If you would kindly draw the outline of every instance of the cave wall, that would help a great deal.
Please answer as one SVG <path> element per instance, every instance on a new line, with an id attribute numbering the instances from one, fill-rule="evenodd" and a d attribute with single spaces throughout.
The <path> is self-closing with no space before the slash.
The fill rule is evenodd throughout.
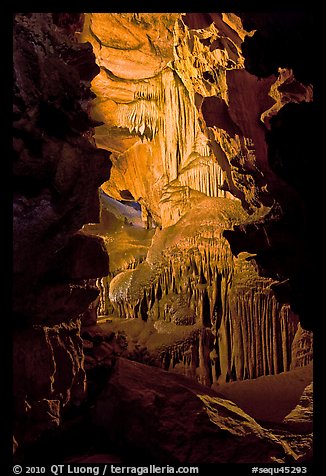
<path id="1" fill-rule="evenodd" d="M 88 104 L 93 95 L 90 90 L 90 82 L 98 71 L 91 45 L 78 43 L 74 37 L 74 32 L 82 27 L 83 15 L 75 14 L 26 13 L 13 15 L 13 73 L 14 83 L 13 106 L 13 175 L 14 285 L 13 306 L 14 350 L 13 354 L 14 430 L 18 450 L 37 439 L 41 433 L 60 424 L 63 411 L 70 406 L 80 405 L 85 396 L 86 384 L 80 327 L 80 317 L 98 294 L 98 289 L 90 280 L 108 273 L 108 256 L 102 240 L 79 231 L 83 224 L 99 221 L 99 204 L 98 187 L 109 178 L 110 168 L 109 152 L 96 148 L 92 136 L 93 123 L 88 117 Z"/>
<path id="2" fill-rule="evenodd" d="M 195 105 L 199 92 L 206 96 L 220 93 L 219 86 L 213 86 L 201 76 L 207 71 L 225 62 L 225 58 L 213 53 L 199 41 L 201 37 L 214 39 L 218 33 L 214 29 L 204 34 L 190 35 L 181 19 L 182 14 L 88 14 L 81 38 L 92 43 L 101 73 L 92 81 L 92 87 L 98 98 L 92 110 L 93 117 L 105 123 L 96 128 L 95 139 L 97 144 L 112 151 L 113 166 L 110 180 L 102 186 L 108 194 L 118 200 L 122 198 L 121 192 L 126 189 L 151 215 L 156 223 L 165 226 L 175 223 L 196 200 L 204 194 L 212 197 L 225 196 L 233 197 L 222 187 L 225 179 L 223 171 L 212 151 L 209 139 L 202 131 L 200 117 Z M 238 67 L 238 57 L 231 67 Z M 197 61 L 201 56 L 202 64 Z M 197 63 L 191 64 L 196 58 Z"/>
<path id="3" fill-rule="evenodd" d="M 315 302 L 316 291 L 314 280 L 308 278 L 314 274 L 315 252 L 314 238 L 311 232 L 311 223 L 317 219 L 316 206 L 316 197 L 312 197 L 306 190 L 308 169 L 314 175 L 311 169 L 312 157 L 319 158 L 318 143 L 318 127 L 320 86 L 316 66 L 316 50 L 311 51 L 306 40 L 306 29 L 318 32 L 318 17 L 312 12 L 282 13 L 247 13 L 238 13 L 246 29 L 253 30 L 253 34 L 245 38 L 242 49 L 245 60 L 244 65 L 249 73 L 263 79 L 275 74 L 281 69 L 292 70 L 295 80 L 286 79 L 278 89 L 281 93 L 284 105 L 270 120 L 265 136 L 267 147 L 267 164 L 274 174 L 274 178 L 269 185 L 275 198 L 278 210 L 274 210 L 270 217 L 253 227 L 237 228 L 227 235 L 234 253 L 244 249 L 250 249 L 257 253 L 257 262 L 260 269 L 260 273 L 278 278 L 283 282 L 278 288 L 279 299 L 290 303 L 292 308 L 300 317 L 301 325 L 308 330 L 314 330 L 316 313 Z M 317 100 L 312 101 L 312 89 Z M 312 58 L 303 62 L 303 57 Z"/>

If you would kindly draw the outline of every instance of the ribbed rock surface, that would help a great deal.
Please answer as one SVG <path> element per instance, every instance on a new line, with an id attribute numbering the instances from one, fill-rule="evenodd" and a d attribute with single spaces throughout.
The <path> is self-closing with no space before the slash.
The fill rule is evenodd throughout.
<path id="1" fill-rule="evenodd" d="M 312 141 L 306 138 L 313 129 L 313 88 L 310 74 L 303 74 L 293 43 L 298 41 L 298 48 L 303 47 L 296 27 L 302 30 L 302 16 L 281 16 L 270 14 L 236 15 L 231 13 L 139 14 L 87 14 L 81 38 L 90 41 L 93 46 L 100 73 L 92 82 L 93 91 L 99 96 L 92 110 L 93 118 L 104 122 L 96 130 L 95 140 L 98 145 L 112 151 L 113 168 L 110 180 L 103 185 L 108 194 L 117 199 L 128 197 L 142 205 L 144 223 L 167 227 L 174 224 L 206 196 L 240 200 L 245 209 L 254 212 L 263 205 L 270 208 L 263 218 L 249 224 L 244 223 L 224 233 L 235 256 L 242 251 L 257 254 L 258 272 L 275 280 L 275 294 L 280 303 L 288 304 L 306 327 L 309 320 L 309 300 L 306 296 L 305 276 L 312 274 L 310 260 L 306 258 L 309 239 L 307 228 L 309 210 L 305 204 L 306 199 L 304 172 Z M 283 61 L 277 65 L 271 44 L 280 45 L 275 32 L 279 31 L 286 38 L 286 23 L 294 36 L 288 39 L 291 47 L 277 52 Z M 262 56 L 259 38 L 267 42 L 267 50 Z M 282 367 L 274 359 L 274 369 Z M 303 166 L 296 167 L 296 156 Z M 125 313 L 132 315 L 132 310 L 126 308 Z M 298 130 L 301 141 L 296 140 Z"/>
<path id="2" fill-rule="evenodd" d="M 113 168 L 110 180 L 102 188 L 115 199 L 137 200 L 142 205 L 142 216 L 146 226 L 161 225 L 164 231 L 157 230 L 146 260 L 139 264 L 130 258 L 121 274 L 117 270 L 101 283 L 101 308 L 108 314 L 112 303 L 118 316 L 154 321 L 154 334 L 178 334 L 177 326 L 184 325 L 184 343 L 178 337 L 173 345 L 162 346 L 161 360 L 163 366 L 192 376 L 209 385 L 215 382 L 259 377 L 288 370 L 295 355 L 292 342 L 297 329 L 298 317 L 293 311 L 291 290 L 283 297 L 288 277 L 283 271 L 300 262 L 303 225 L 293 227 L 302 211 L 297 205 L 297 193 L 278 177 L 269 164 L 267 136 L 273 133 L 273 121 L 277 123 L 278 113 L 290 103 L 307 105 L 313 98 L 312 85 L 298 82 L 290 68 L 283 67 L 261 78 L 246 71 L 242 45 L 254 33 L 245 30 L 239 17 L 233 14 L 87 14 L 81 38 L 92 43 L 100 73 L 92 82 L 92 88 L 99 96 L 92 110 L 93 117 L 105 123 L 96 128 L 95 143 L 112 151 Z M 203 224 L 219 213 L 223 197 L 226 217 L 234 201 L 237 218 L 220 222 L 212 220 L 208 228 Z M 195 220 L 201 233 L 183 234 L 178 227 L 185 226 L 185 221 Z M 259 278 L 264 264 L 268 265 L 271 279 Z M 175 233 L 181 244 L 167 241 Z M 245 237 L 245 246 L 237 241 L 237 234 Z M 192 215 L 192 210 L 201 208 L 202 214 Z M 251 213 L 250 217 L 241 210 L 240 204 Z M 289 219 L 286 210 L 296 211 Z M 274 265 L 273 248 L 278 249 Z M 312 357 L 308 351 L 304 366 Z M 157 247 L 165 256 L 158 256 Z"/>
<path id="3" fill-rule="evenodd" d="M 272 172 L 271 174 L 260 160 L 259 169 L 263 170 L 276 206 L 270 220 L 266 219 L 252 228 L 237 229 L 227 237 L 231 244 L 233 252 L 246 251 L 256 252 L 260 272 L 284 281 L 277 289 L 279 299 L 290 303 L 292 308 L 299 314 L 302 327 L 313 331 L 313 320 L 317 313 L 310 310 L 316 291 L 314 281 L 306 278 L 314 273 L 314 240 L 311 235 L 311 215 L 315 207 L 315 198 L 306 192 L 307 176 L 306 172 L 309 167 L 308 157 L 318 155 L 318 148 L 315 136 L 319 120 L 318 99 L 312 103 L 312 89 L 319 86 L 315 69 L 316 61 L 310 62 L 303 61 L 308 47 L 305 36 L 307 30 L 319 29 L 316 14 L 296 13 L 258 13 L 248 12 L 239 14 L 247 31 L 252 29 L 252 34 L 246 37 L 242 46 L 245 68 L 248 73 L 265 81 L 273 75 L 278 75 L 278 79 L 271 87 L 269 95 L 276 101 L 268 113 L 263 113 L 262 117 L 268 130 L 264 137 L 268 159 L 265 163 Z"/>
<path id="4" fill-rule="evenodd" d="M 188 463 L 239 463 L 283 461 L 291 461 L 293 457 L 288 448 L 230 401 L 221 399 L 213 392 L 191 381 L 169 373 L 120 358 L 109 382 L 98 400 L 93 413 L 93 421 L 102 428 L 107 428 L 108 438 L 120 442 L 126 452 L 130 446 L 137 451 L 139 460 L 165 464 Z"/>
<path id="5" fill-rule="evenodd" d="M 13 107 L 14 187 L 13 223 L 14 229 L 14 398 L 15 417 L 14 428 L 19 451 L 24 449 L 24 444 L 33 442 L 45 430 L 59 425 L 63 409 L 70 405 L 80 405 L 85 395 L 85 377 L 79 318 L 98 294 L 98 288 L 87 279 L 107 275 L 109 270 L 107 254 L 101 239 L 78 233 L 83 224 L 99 220 L 98 186 L 109 177 L 110 166 L 109 153 L 95 148 L 91 140 L 93 123 L 87 113 L 88 103 L 92 96 L 90 82 L 98 71 L 90 44 L 77 44 L 73 36 L 75 30 L 82 27 L 82 17 L 78 14 L 27 13 L 15 14 L 13 26 L 14 40 L 13 51 L 14 85 Z"/>
<path id="6" fill-rule="evenodd" d="M 112 151 L 113 166 L 111 180 L 103 186 L 110 195 L 118 199 L 123 198 L 121 192 L 126 189 L 157 222 L 166 226 L 177 221 L 190 205 L 197 192 L 214 197 L 227 195 L 221 188 L 224 179 L 221 167 L 214 156 L 207 137 L 203 133 L 195 103 L 195 93 L 199 90 L 206 95 L 218 94 L 219 86 L 213 87 L 201 76 L 207 68 L 214 68 L 224 61 L 223 56 L 210 51 L 199 42 L 201 37 L 215 39 L 218 34 L 215 28 L 192 38 L 181 20 L 181 14 L 141 14 L 88 14 L 81 38 L 92 43 L 101 71 L 92 83 L 93 90 L 101 97 L 93 109 L 93 117 L 105 123 L 96 129 L 95 143 Z M 126 31 L 132 32 L 141 39 L 146 31 L 146 39 L 131 46 Z M 113 39 L 116 35 L 120 39 L 119 68 L 116 68 L 115 59 L 118 49 Z M 139 56 L 146 58 L 145 64 L 152 62 L 152 69 L 141 68 L 138 60 Z M 106 23 L 105 34 L 99 35 L 93 33 Z M 191 41 L 194 45 L 194 51 L 188 47 Z M 196 65 L 190 63 L 195 57 L 198 61 Z M 189 77 L 192 73 L 196 86 Z M 238 67 L 235 60 L 234 67 Z"/>
<path id="7" fill-rule="evenodd" d="M 306 190 L 307 157 L 313 155 L 303 139 L 312 128 L 312 87 L 306 75 L 287 59 L 270 67 L 270 49 L 255 62 L 249 57 L 266 26 L 258 20 L 255 34 L 234 14 L 169 13 L 163 14 L 130 13 L 46 14 L 27 13 L 14 16 L 14 318 L 15 338 L 14 367 L 16 452 L 33 441 L 45 430 L 59 426 L 63 409 L 80 404 L 85 395 L 84 351 L 89 381 L 94 377 L 94 393 L 97 389 L 97 369 L 111 370 L 121 346 L 97 335 L 80 339 L 80 318 L 85 325 L 93 324 L 98 313 L 141 322 L 142 348 L 136 342 L 129 356 L 200 381 L 206 388 L 184 381 L 184 377 L 121 360 L 96 409 L 94 421 L 108 429 L 108 436 L 139 450 L 141 457 L 159 458 L 163 462 L 252 462 L 285 461 L 286 447 L 234 405 L 218 398 L 207 387 L 230 381 L 252 379 L 307 365 L 312 359 L 312 334 L 298 326 L 299 315 L 310 318 L 306 276 L 312 276 L 306 254 L 309 194 Z M 104 228 L 84 224 L 100 220 L 98 188 L 104 182 L 103 188 L 113 197 L 141 204 L 140 218 L 111 212 L 102 215 Z M 311 415 L 304 404 L 288 419 L 306 423 Z M 93 144 L 110 151 L 113 164 L 110 180 L 108 153 Z M 91 122 L 88 116 L 94 94 Z M 308 390 L 304 402 L 312 400 Z"/>

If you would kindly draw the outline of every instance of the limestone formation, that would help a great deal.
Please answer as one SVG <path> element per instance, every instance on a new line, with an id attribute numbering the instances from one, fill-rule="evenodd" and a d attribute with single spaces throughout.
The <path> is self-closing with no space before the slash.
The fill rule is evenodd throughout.
<path id="1" fill-rule="evenodd" d="M 186 210 L 179 205 L 179 199 L 189 203 L 192 198 L 188 195 L 194 190 L 212 197 L 225 196 L 226 192 L 221 189 L 223 182 L 223 172 L 212 152 L 208 137 L 203 134 L 195 102 L 195 90 L 189 79 L 192 70 L 199 77 L 196 84 L 200 82 L 205 68 L 189 64 L 194 51 L 189 51 L 188 36 L 180 14 L 167 14 L 156 20 L 162 15 L 152 14 L 113 14 L 105 21 L 118 20 L 121 28 L 120 35 L 124 38 L 124 30 L 135 31 L 140 38 L 146 30 L 147 40 L 134 45 L 136 52 L 129 54 L 129 43 L 123 39 L 121 44 L 119 69 L 115 69 L 113 59 L 116 53 L 116 46 L 106 38 L 105 42 L 92 31 L 98 27 L 99 14 L 89 14 L 81 37 L 82 41 L 89 40 L 93 45 L 101 71 L 92 84 L 94 92 L 102 98 L 93 107 L 93 117 L 105 123 L 96 129 L 95 143 L 112 151 L 113 166 L 111 180 L 102 187 L 114 198 L 121 199 L 121 190 L 129 190 L 136 201 L 142 201 L 157 223 L 161 223 L 165 226 L 175 222 Z M 149 40 L 152 44 L 151 55 L 154 67 L 155 60 L 161 67 L 140 71 L 137 55 L 147 55 Z M 217 67 L 220 60 L 197 40 L 196 44 L 205 63 L 212 61 L 210 68 Z M 213 40 L 218 33 L 214 29 L 210 34 Z M 206 93 L 213 88 L 202 86 Z M 106 36 L 110 37 L 112 31 L 106 30 Z M 209 58 L 203 57 L 205 48 Z M 174 46 L 183 42 L 179 47 Z"/>
<path id="2" fill-rule="evenodd" d="M 278 67 L 262 77 L 246 70 L 248 46 L 258 35 L 242 25 L 241 18 L 233 14 L 220 14 L 189 13 L 181 14 L 87 14 L 80 40 L 89 40 L 93 46 L 100 72 L 91 85 L 98 97 L 92 108 L 93 118 L 104 123 L 96 129 L 96 144 L 111 151 L 113 164 L 111 178 L 102 187 L 109 195 L 119 200 L 127 193 L 142 206 L 143 214 L 156 224 L 165 227 L 173 225 L 205 196 L 240 200 L 244 208 L 251 213 L 263 206 L 270 207 L 270 212 L 252 225 L 243 224 L 225 233 L 234 254 L 243 251 L 256 253 L 258 268 L 282 284 L 275 283 L 276 291 L 284 293 L 284 283 L 288 283 L 287 297 L 282 302 L 293 304 L 293 310 L 299 309 L 305 320 L 304 276 L 309 270 L 308 260 L 304 259 L 306 234 L 305 227 L 307 213 L 301 197 L 291 183 L 279 179 L 278 170 L 271 163 L 279 117 L 288 107 L 296 106 L 298 111 L 309 110 L 313 97 L 313 87 L 306 79 L 301 83 L 296 77 L 289 57 L 289 67 Z M 147 35 L 145 41 L 131 41 L 131 37 L 144 38 L 145 30 Z M 253 22 L 265 26 L 255 14 Z M 118 35 L 122 43 L 117 47 Z M 140 56 L 145 66 L 140 67 Z M 119 64 L 115 60 L 119 52 Z M 111 30 L 107 25 L 112 21 Z"/>
<path id="3" fill-rule="evenodd" d="M 255 221 L 256 217 L 247 215 L 238 201 L 219 198 L 204 198 L 181 218 L 174 226 L 161 230 L 157 229 L 145 261 L 134 268 L 118 273 L 110 281 L 109 293 L 103 297 L 113 305 L 113 315 L 131 319 L 138 318 L 146 322 L 149 336 L 141 342 L 151 350 L 158 364 L 165 369 L 183 373 L 207 385 L 274 374 L 289 370 L 292 360 L 292 344 L 298 328 L 298 318 L 287 304 L 279 304 L 273 291 L 274 280 L 258 276 L 253 255 L 242 253 L 236 259 L 232 254 L 228 243 L 223 236 L 224 230 L 231 228 L 237 223 Z"/>
<path id="4" fill-rule="evenodd" d="M 304 366 L 308 364 L 313 358 L 313 332 L 302 329 L 301 325 L 299 325 L 293 341 L 292 347 L 291 368 L 295 368 Z"/>
<path id="5" fill-rule="evenodd" d="M 136 200 L 141 199 L 156 221 L 164 226 L 175 223 L 191 205 L 193 192 L 197 191 L 211 197 L 239 198 L 245 206 L 253 209 L 262 203 L 273 204 L 275 175 L 268 164 L 264 135 L 271 119 L 286 103 L 293 102 L 312 101 L 312 88 L 297 81 L 290 69 L 280 68 L 277 75 L 262 79 L 249 74 L 244 67 L 244 58 L 241 47 L 243 39 L 251 33 L 243 29 L 240 19 L 232 14 L 207 14 L 210 21 L 204 21 L 205 27 L 195 28 L 196 22 L 203 21 L 205 14 L 87 14 L 81 40 L 92 42 L 100 72 L 91 85 L 99 98 L 93 108 L 93 117 L 105 123 L 96 129 L 95 141 L 98 145 L 112 151 L 113 168 L 110 180 L 102 187 L 114 198 L 121 199 L 121 190 L 129 190 Z M 139 38 L 139 42 L 129 42 L 131 33 Z M 116 42 L 119 34 L 121 43 L 118 48 Z M 151 60 L 152 70 L 145 67 Z M 139 57 L 145 61 L 140 68 Z M 115 58 L 119 53 L 119 68 Z M 149 42 L 152 46 L 149 54 Z"/>

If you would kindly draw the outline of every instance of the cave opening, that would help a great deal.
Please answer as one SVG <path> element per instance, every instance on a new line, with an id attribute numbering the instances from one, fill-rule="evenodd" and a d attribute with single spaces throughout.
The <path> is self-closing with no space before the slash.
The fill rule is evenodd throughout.
<path id="1" fill-rule="evenodd" d="M 299 263 L 306 262 L 305 226 L 308 210 L 301 174 L 293 175 L 298 149 L 293 147 L 292 109 L 303 122 L 306 109 L 312 121 L 313 83 L 293 59 L 291 46 L 279 64 L 268 47 L 275 34 L 264 16 L 228 13 L 116 13 L 50 14 L 17 14 L 14 19 L 14 59 L 15 81 L 14 105 L 15 243 L 15 428 L 14 451 L 17 462 L 30 461 L 40 450 L 47 461 L 50 447 L 58 444 L 58 462 L 107 462 L 148 461 L 162 464 L 312 461 L 312 370 L 313 350 L 312 321 L 306 311 L 309 295 L 302 296 L 303 271 Z M 285 34 L 284 21 L 273 13 L 269 20 Z M 266 56 L 257 48 L 257 38 L 265 34 Z M 286 18 L 292 28 L 299 20 L 291 15 Z M 43 51 L 36 45 L 43 40 Z"/>

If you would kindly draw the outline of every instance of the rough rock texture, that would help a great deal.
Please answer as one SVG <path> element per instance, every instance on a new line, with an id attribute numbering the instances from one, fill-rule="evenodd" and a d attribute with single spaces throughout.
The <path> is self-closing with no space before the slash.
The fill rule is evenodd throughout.
<path id="1" fill-rule="evenodd" d="M 311 362 L 309 365 L 275 375 L 264 376 L 249 380 L 233 382 L 217 385 L 213 385 L 213 389 L 221 396 L 231 400 L 235 403 L 247 413 L 262 424 L 267 422 L 276 423 L 281 423 L 284 419 L 299 403 L 305 388 L 311 384 L 313 379 L 313 367 Z M 310 416 L 312 422 L 312 414 Z"/>
<path id="2" fill-rule="evenodd" d="M 185 377 L 121 360 L 97 407 L 96 422 L 103 423 L 110 439 L 140 450 L 143 460 L 149 455 L 165 462 L 285 461 L 286 447 L 232 404 L 221 401 L 208 386 L 271 375 L 307 365 L 312 359 L 310 307 L 313 295 L 305 281 L 312 276 L 310 257 L 307 251 L 313 243 L 307 229 L 312 194 L 307 192 L 308 157 L 315 156 L 310 146 L 314 112 L 312 80 L 293 59 L 293 47 L 286 47 L 274 57 L 273 47 L 258 55 L 260 38 L 265 46 L 273 42 L 279 33 L 256 14 L 251 23 L 233 14 L 170 13 L 162 14 L 104 13 L 68 14 L 18 14 L 14 20 L 14 291 L 16 448 L 32 442 L 45 430 L 57 428 L 68 406 L 79 406 L 85 395 L 85 366 L 93 398 L 109 376 L 117 357 L 126 350 L 128 357 L 186 375 L 206 386 L 204 390 L 195 383 L 177 384 Z M 80 339 L 80 319 L 87 326 L 95 322 L 96 314 L 127 319 L 141 329 L 130 350 L 124 338 L 106 337 L 89 328 Z M 100 221 L 98 187 L 105 181 L 103 188 L 113 198 L 141 205 L 141 214 L 127 212 L 101 195 L 105 209 L 100 226 L 84 224 Z M 110 150 L 113 164 L 110 180 L 108 153 L 94 146 Z M 277 15 L 271 14 L 271 26 L 277 26 Z M 88 115 L 95 92 L 91 122 Z M 207 432 L 215 442 L 213 452 Z M 286 27 L 280 37 L 286 42 Z M 302 28 L 302 21 L 291 23 Z M 74 37 L 77 29 L 80 43 Z M 94 140 L 91 128 L 96 126 Z"/>
<path id="3" fill-rule="evenodd" d="M 319 437 L 318 431 L 313 433 L 314 426 L 313 421 L 314 417 L 313 412 L 313 383 L 311 383 L 306 386 L 296 407 L 284 418 L 280 431 L 274 430 L 274 434 L 279 434 L 295 452 L 299 457 L 298 462 L 302 463 L 315 461 L 316 452 L 318 455 L 318 446 L 315 452 L 316 434 L 317 433 Z"/>
<path id="4" fill-rule="evenodd" d="M 78 232 L 84 223 L 93 222 L 99 219 L 98 187 L 109 177 L 110 164 L 108 151 L 96 149 L 91 139 L 93 122 L 89 119 L 87 111 L 89 99 L 91 99 L 90 82 L 98 71 L 90 44 L 77 44 L 73 36 L 75 30 L 82 27 L 81 15 L 75 14 L 25 13 L 15 14 L 13 22 L 14 44 L 13 48 L 14 84 L 13 108 L 14 186 L 14 376 L 15 416 L 14 429 L 19 450 L 23 450 L 24 444 L 34 441 L 45 429 L 54 428 L 60 423 L 63 409 L 70 405 L 80 405 L 85 395 L 85 382 L 84 359 L 80 334 L 80 317 L 98 294 L 98 290 L 88 279 L 108 274 L 108 258 L 101 239 L 88 236 Z"/>
<path id="5" fill-rule="evenodd" d="M 269 184 L 279 206 L 277 216 L 256 225 L 254 229 L 245 227 L 237 230 L 229 236 L 232 249 L 236 252 L 249 248 L 257 254 L 257 262 L 262 272 L 274 277 L 278 276 L 284 283 L 278 290 L 281 299 L 291 303 L 292 308 L 299 313 L 302 326 L 313 331 L 313 320 L 316 313 L 312 311 L 315 293 L 314 281 L 306 277 L 313 275 L 314 252 L 315 246 L 311 240 L 310 223 L 314 208 L 315 199 L 306 193 L 308 158 L 319 154 L 315 138 L 318 127 L 318 102 L 311 102 L 306 95 L 303 103 L 298 101 L 299 97 L 304 98 L 302 86 L 310 88 L 318 85 L 315 67 L 316 61 L 301 61 L 309 48 L 304 35 L 308 28 L 317 29 L 317 19 L 314 14 L 292 13 L 281 14 L 273 13 L 240 13 L 245 28 L 256 31 L 251 37 L 247 36 L 241 48 L 245 58 L 245 66 L 249 73 L 265 79 L 283 68 L 291 69 L 297 81 L 287 79 L 278 89 L 286 100 L 285 104 L 269 122 L 269 129 L 265 136 L 268 155 L 268 165 L 275 175 Z M 318 97 L 318 87 L 316 91 Z"/>
<path id="6" fill-rule="evenodd" d="M 313 428 L 313 385 L 311 382 L 305 389 L 303 393 L 297 406 L 284 418 L 283 423 L 294 433 L 311 433 Z"/>
<path id="7" fill-rule="evenodd" d="M 97 368 L 105 366 L 110 370 L 113 366 L 117 357 L 121 355 L 126 347 L 126 344 L 124 335 L 120 333 L 115 334 L 114 332 L 108 333 L 104 332 L 98 325 L 81 327 L 81 334 L 83 341 L 83 347 L 85 358 L 85 372 L 94 370 L 95 366 Z"/>
<path id="8" fill-rule="evenodd" d="M 83 227 L 84 232 L 94 235 L 98 235 L 102 237 L 110 257 L 109 270 L 110 268 L 110 277 L 126 269 L 133 269 L 146 258 L 147 252 L 151 244 L 155 229 L 151 227 L 148 229 L 144 228 L 140 207 L 134 208 L 110 198 L 102 190 L 100 194 L 101 210 L 101 219 L 99 224 L 88 224 Z"/>
<path id="9" fill-rule="evenodd" d="M 225 59 L 200 43 L 201 34 L 193 40 L 181 20 L 181 14 L 88 14 L 81 39 L 91 41 L 101 71 L 92 83 L 93 90 L 99 97 L 92 112 L 94 118 L 105 123 L 96 129 L 95 143 L 112 151 L 113 166 L 111 180 L 102 187 L 115 199 L 124 198 L 122 192 L 126 190 L 142 205 L 146 215 L 150 214 L 154 221 L 165 226 L 176 222 L 200 192 L 212 197 L 225 196 L 226 192 L 220 188 L 223 182 L 223 172 L 211 149 L 208 138 L 202 132 L 195 102 L 195 94 L 198 89 L 208 96 L 219 90 L 201 77 L 205 69 L 217 67 Z M 131 44 L 126 31 L 132 32 L 140 40 Z M 191 58 L 195 58 L 197 54 L 204 64 L 191 65 Z M 218 32 L 214 29 L 201 36 L 215 38 Z M 197 88 L 193 86 L 189 77 L 193 73 Z M 193 44 L 196 51 L 189 50 L 188 41 Z M 116 67 L 116 55 L 119 54 L 119 68 Z M 116 37 L 120 38 L 119 49 L 116 45 Z M 143 65 L 152 64 L 151 70 Z M 146 63 L 139 64 L 139 57 Z"/>
<path id="10" fill-rule="evenodd" d="M 139 461 L 165 464 L 188 463 L 248 463 L 293 461 L 295 456 L 286 444 L 277 439 L 231 402 L 217 397 L 215 393 L 182 377 L 120 358 L 117 363 L 113 374 L 107 386 L 97 401 L 92 418 L 99 427 L 106 429 L 108 441 L 118 441 L 126 454 L 130 447 L 137 453 Z"/>
<path id="11" fill-rule="evenodd" d="M 109 275 L 94 280 L 94 284 L 99 290 L 99 296 L 90 306 L 83 317 L 83 324 L 95 325 L 97 319 L 102 320 L 106 318 L 114 312 L 112 304 L 108 298 L 110 282 L 117 274 L 128 269 L 135 269 L 139 264 L 145 260 L 149 248 L 155 231 L 152 227 L 146 229 L 143 224 L 141 211 L 138 205 L 134 207 L 127 201 L 128 206 L 109 197 L 101 190 L 100 194 L 101 212 L 100 223 L 84 225 L 83 232 L 95 237 L 99 236 L 102 238 L 107 251 L 110 257 L 109 264 Z"/>
<path id="12" fill-rule="evenodd" d="M 81 38 L 92 43 L 100 73 L 92 82 L 92 87 L 98 98 L 92 110 L 93 118 L 104 123 L 96 129 L 95 140 L 98 145 L 112 151 L 113 168 L 110 180 L 103 185 L 104 190 L 115 199 L 135 200 L 141 203 L 144 222 L 166 227 L 173 225 L 205 197 L 224 197 L 234 201 L 240 200 L 243 207 L 257 218 L 225 230 L 224 236 L 230 243 L 233 256 L 243 252 L 254 254 L 259 274 L 274 279 L 273 288 L 278 303 L 289 305 L 291 312 L 297 314 L 304 328 L 311 328 L 310 308 L 313 297 L 306 277 L 313 274 L 308 250 L 312 248 L 307 228 L 310 207 L 306 186 L 307 157 L 311 155 L 311 138 L 314 126 L 313 75 L 304 74 L 296 48 L 307 49 L 303 41 L 304 21 L 302 15 L 288 14 L 284 17 L 275 14 L 258 14 L 206 13 L 168 14 L 87 14 Z M 281 49 L 278 30 L 288 47 Z M 263 55 L 259 41 L 262 37 L 267 50 Z M 266 207 L 263 217 L 256 211 Z M 294 34 L 287 43 L 286 39 L 290 31 Z M 275 40 L 276 53 L 271 46 Z"/>
<path id="13" fill-rule="evenodd" d="M 294 369 L 298 367 L 302 367 L 306 365 L 313 360 L 313 332 L 305 330 L 299 325 L 292 344 L 291 369 Z"/>
<path id="14" fill-rule="evenodd" d="M 152 214 L 156 221 L 164 226 L 175 223 L 188 207 L 195 190 L 212 197 L 223 196 L 239 198 L 247 208 L 254 209 L 262 204 L 271 205 L 280 193 L 285 193 L 287 185 L 279 179 L 269 165 L 265 134 L 270 128 L 270 120 L 286 103 L 312 102 L 312 87 L 296 80 L 291 69 L 280 68 L 265 79 L 253 75 L 246 71 L 242 45 L 249 32 L 242 27 L 240 18 L 233 14 L 150 14 L 87 14 L 82 39 L 92 42 L 100 72 L 91 85 L 100 98 L 93 110 L 93 117 L 105 123 L 96 130 L 96 143 L 113 151 L 113 166 L 111 179 L 104 187 L 112 197 L 122 199 L 121 191 L 126 190 Z M 131 31 L 139 40 L 131 42 Z M 139 61 L 141 56 L 144 62 L 141 67 Z"/>
<path id="15" fill-rule="evenodd" d="M 73 321 L 50 327 L 38 326 L 16 331 L 14 343 L 14 356 L 15 370 L 14 381 L 15 409 L 17 421 L 15 430 L 19 441 L 31 443 L 45 430 L 59 426 L 62 408 L 68 403 L 79 406 L 85 396 L 86 380 L 83 365 L 82 341 L 80 337 L 80 320 Z"/>

